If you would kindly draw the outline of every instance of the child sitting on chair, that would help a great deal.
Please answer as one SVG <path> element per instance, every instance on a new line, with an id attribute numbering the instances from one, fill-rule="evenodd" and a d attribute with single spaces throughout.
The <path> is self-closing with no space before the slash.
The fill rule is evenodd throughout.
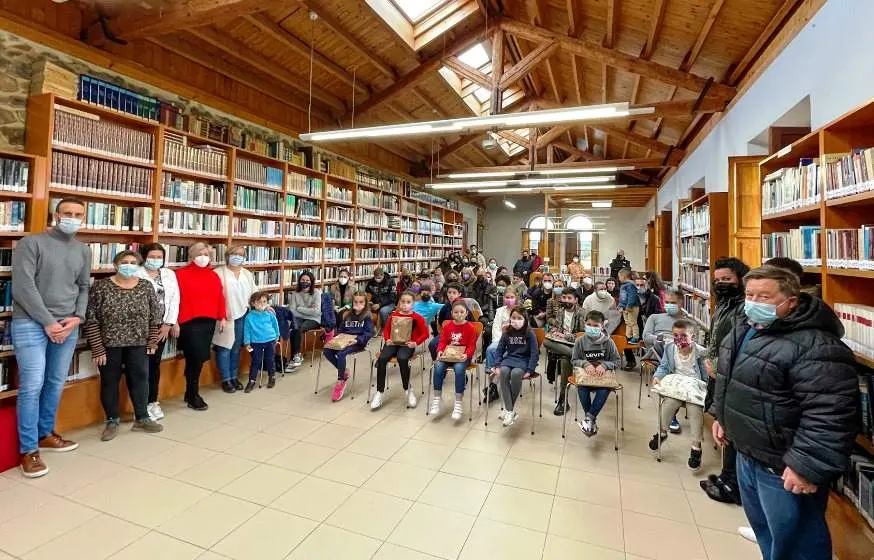
<path id="1" fill-rule="evenodd" d="M 576 368 L 582 368 L 587 375 L 599 377 L 604 376 L 607 372 L 615 370 L 620 361 L 620 356 L 616 345 L 604 330 L 605 316 L 599 311 L 594 310 L 587 313 L 585 320 L 585 335 L 577 339 L 574 345 L 572 356 L 572 365 Z M 585 414 L 584 418 L 578 424 L 581 430 L 588 438 L 597 433 L 596 418 L 608 399 L 611 388 L 578 386 L 579 399 Z"/>
<path id="2" fill-rule="evenodd" d="M 707 354 L 704 348 L 694 343 L 692 336 L 694 329 L 692 323 L 683 319 L 679 319 L 674 322 L 672 330 L 672 342 L 668 342 L 652 381 L 654 386 L 668 375 L 680 375 L 689 376 L 706 382 L 708 378 L 705 363 Z M 701 467 L 703 428 L 703 406 L 689 402 L 685 403 L 692 430 L 692 446 L 687 465 L 695 472 Z M 672 419 L 684 402 L 675 398 L 664 397 L 661 407 L 661 433 L 653 435 L 648 447 L 655 451 L 668 436 L 667 428 Z"/>
<path id="3" fill-rule="evenodd" d="M 250 298 L 249 304 L 251 308 L 245 317 L 243 332 L 243 343 L 251 354 L 249 379 L 244 392 L 249 393 L 254 389 L 258 375 L 266 364 L 268 375 L 268 388 L 273 388 L 275 384 L 275 346 L 280 337 L 279 326 L 275 313 L 267 309 L 269 304 L 266 292 L 255 292 Z"/>
<path id="4" fill-rule="evenodd" d="M 454 371 L 455 400 L 451 418 L 456 421 L 461 419 L 463 412 L 463 395 L 466 383 L 466 370 L 476 350 L 477 338 L 476 330 L 467 318 L 469 311 L 463 300 L 457 300 L 451 308 L 452 321 L 443 326 L 437 348 L 437 360 L 433 365 L 433 384 L 434 394 L 430 404 L 429 415 L 439 415 L 442 404 L 442 389 L 447 368 L 451 366 Z M 443 355 L 449 345 L 465 347 L 465 349 L 460 361 L 448 362 L 442 360 Z"/>
<path id="5" fill-rule="evenodd" d="M 386 369 L 391 358 L 396 358 L 400 370 L 402 383 L 407 399 L 407 408 L 414 408 L 418 405 L 414 390 L 410 388 L 410 368 L 409 361 L 413 355 L 417 346 L 427 340 L 429 334 L 427 325 L 421 315 L 412 311 L 414 296 L 411 292 L 403 292 L 399 298 L 397 306 L 391 313 L 385 323 L 384 330 L 384 345 L 376 362 L 377 376 L 377 391 L 371 402 L 371 410 L 377 410 L 383 403 L 386 384 Z M 393 343 L 391 334 L 393 320 L 403 317 L 412 317 L 413 324 L 412 333 L 409 341 L 405 343 Z"/>
<path id="6" fill-rule="evenodd" d="M 366 346 L 371 337 L 373 326 L 371 313 L 367 308 L 367 301 L 365 292 L 356 292 L 352 295 L 351 308 L 343 308 L 338 315 L 336 335 L 347 334 L 357 337 L 355 343 L 340 350 L 325 348 L 323 352 L 326 359 L 337 368 L 338 378 L 332 393 L 332 401 L 336 402 L 342 399 L 351 374 L 346 368 L 346 360 L 348 355 L 362 351 Z"/>
<path id="7" fill-rule="evenodd" d="M 536 335 L 528 323 L 527 313 L 520 307 L 515 307 L 510 311 L 508 328 L 502 332 L 495 355 L 495 360 L 492 374 L 499 377 L 504 406 L 501 418 L 505 427 L 513 425 L 518 416 L 514 409 L 515 402 L 520 393 L 523 380 L 535 372 L 539 358 L 539 350 Z"/>

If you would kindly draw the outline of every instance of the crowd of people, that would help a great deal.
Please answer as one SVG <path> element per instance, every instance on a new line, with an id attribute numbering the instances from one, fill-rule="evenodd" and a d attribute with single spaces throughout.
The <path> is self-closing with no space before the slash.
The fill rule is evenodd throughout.
<path id="1" fill-rule="evenodd" d="M 86 211 L 80 200 L 64 199 L 56 205 L 52 230 L 23 238 L 13 254 L 13 341 L 19 368 L 18 427 L 22 475 L 36 478 L 49 472 L 40 452 L 68 452 L 79 445 L 55 432 L 55 416 L 81 328 L 100 376 L 100 398 L 106 416 L 102 439 L 109 442 L 117 435 L 121 421 L 119 382 L 124 375 L 133 410 L 132 431 L 161 432 L 160 368 L 164 345 L 174 336 L 183 355 L 187 406 L 199 412 L 209 409 L 200 392 L 201 371 L 213 354 L 224 392 L 252 391 L 265 370 L 271 389 L 278 369 L 299 370 L 303 337 L 314 330 L 325 338 L 324 357 L 338 370 L 331 401 L 341 401 L 349 384 L 348 357 L 365 349 L 375 335 L 383 338 L 375 363 L 377 388 L 369 406 L 376 411 L 387 401 L 387 366 L 397 362 L 407 408 L 419 404 L 410 384 L 412 358 L 428 352 L 433 362 L 433 387 L 426 413 L 439 416 L 443 409 L 442 388 L 450 370 L 454 384 L 451 419 L 461 420 L 470 363 L 481 360 L 490 381 L 482 397 L 485 402 L 501 400 L 504 427 L 517 422 L 516 402 L 523 382 L 534 376 L 544 353 L 546 382 L 560 385 L 554 415 L 567 413 L 566 387 L 574 386 L 584 412 L 578 426 L 586 437 L 598 434 L 597 418 L 613 388 L 602 381 L 621 368 L 633 371 L 642 360 L 655 365 L 652 385 L 659 394 L 660 422 L 648 445 L 654 451 L 681 428 L 675 413 L 685 406 L 692 434 L 688 468 L 701 467 L 706 413 L 712 417 L 712 437 L 724 449 L 721 472 L 701 481 L 701 488 L 713 500 L 742 505 L 752 528 L 745 535 L 758 542 L 765 559 L 830 558 L 831 545 L 824 516 L 830 484 L 844 472 L 858 427 L 858 382 L 853 353 L 840 341 L 844 330 L 834 312 L 822 300 L 801 290 L 802 267 L 790 259 L 775 259 L 753 270 L 735 257 L 720 258 L 712 271 L 715 311 L 704 346 L 697 325 L 682 311 L 682 294 L 666 286 L 656 272 L 636 273 L 621 249 L 611 263 L 609 278 L 594 277 L 575 254 L 556 271 L 532 251 L 525 251 L 510 270 L 471 246 L 468 251 L 448 254 L 434 270 L 402 270 L 396 279 L 379 267 L 359 292 L 352 271 L 341 270 L 337 283 L 322 292 L 310 271 L 301 274 L 284 307 L 259 290 L 245 261 L 245 246 L 228 247 L 226 261 L 214 267 L 212 248 L 198 241 L 188 249 L 188 265 L 171 271 L 161 244 L 150 244 L 114 255 L 114 274 L 91 282 L 90 251 L 75 238 Z M 238 379 L 242 348 L 251 356 L 247 385 Z M 289 353 L 275 356 L 277 342 L 288 341 Z"/>

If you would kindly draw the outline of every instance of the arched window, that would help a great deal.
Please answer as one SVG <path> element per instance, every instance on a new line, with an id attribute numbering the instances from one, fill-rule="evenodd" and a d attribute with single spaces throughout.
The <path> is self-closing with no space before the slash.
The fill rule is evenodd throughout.
<path id="1" fill-rule="evenodd" d="M 568 218 L 565 223 L 566 230 L 577 230 L 577 245 L 579 249 L 580 262 L 584 268 L 591 269 L 593 257 L 593 244 L 594 235 L 592 231 L 593 227 L 592 221 L 585 215 L 580 214 Z"/>
<path id="2" fill-rule="evenodd" d="M 569 230 L 592 230 L 592 221 L 587 217 L 583 215 L 577 215 L 568 219 L 566 222 L 565 228 Z"/>
<path id="3" fill-rule="evenodd" d="M 543 235 L 543 230 L 545 226 L 549 229 L 556 229 L 555 223 L 552 219 L 548 219 L 544 216 L 536 216 L 530 219 L 527 225 L 528 231 L 528 246 L 529 250 L 537 251 Z"/>
<path id="4" fill-rule="evenodd" d="M 542 230 L 547 223 L 549 229 L 556 229 L 555 222 L 551 219 L 547 219 L 543 216 L 538 216 L 531 218 L 528 223 L 527 228 L 533 230 L 537 229 Z"/>

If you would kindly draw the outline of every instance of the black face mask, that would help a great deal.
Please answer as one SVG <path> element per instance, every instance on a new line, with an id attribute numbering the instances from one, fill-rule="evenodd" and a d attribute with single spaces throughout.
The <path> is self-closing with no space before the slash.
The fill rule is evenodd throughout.
<path id="1" fill-rule="evenodd" d="M 431 300 L 431 296 L 429 295 L 421 295 L 421 301 L 424 302 L 428 302 Z"/>
<path id="2" fill-rule="evenodd" d="M 714 292 L 718 298 L 730 298 L 741 294 L 741 288 L 736 284 L 729 282 L 714 282 L 713 287 Z"/>
<path id="3" fill-rule="evenodd" d="M 562 306 L 566 309 L 570 309 L 574 307 L 575 304 L 572 302 L 562 302 Z"/>
<path id="4" fill-rule="evenodd" d="M 300 284 L 299 282 L 299 288 L 302 290 L 307 290 L 310 288 L 311 284 L 309 282 L 303 283 L 305 282 L 301 282 Z"/>

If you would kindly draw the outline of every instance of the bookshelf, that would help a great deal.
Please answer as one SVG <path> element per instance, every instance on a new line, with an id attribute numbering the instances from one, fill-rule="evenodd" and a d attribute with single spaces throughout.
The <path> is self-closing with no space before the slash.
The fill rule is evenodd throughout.
<path id="1" fill-rule="evenodd" d="M 697 191 L 692 195 L 697 197 L 680 204 L 677 245 L 678 251 L 679 274 L 676 284 L 684 294 L 682 305 L 684 312 L 702 328 L 706 330 L 710 329 L 710 319 L 715 310 L 715 298 L 711 297 L 710 286 L 713 271 L 717 258 L 728 255 L 728 195 L 724 192 L 713 192 L 706 194 Z"/>
<path id="2" fill-rule="evenodd" d="M 763 156 L 738 156 L 729 158 L 728 205 L 728 254 L 737 257 L 750 266 L 755 267 L 762 263 L 762 251 L 761 234 L 762 230 L 761 209 L 761 178 L 759 166 Z"/>
<path id="3" fill-rule="evenodd" d="M 436 266 L 445 250 L 462 247 L 463 219 L 461 212 L 397 179 L 388 179 L 337 161 L 307 155 L 316 169 L 297 164 L 304 158 L 277 159 L 173 128 L 156 121 L 49 94 L 40 94 L 28 99 L 27 151 L 35 156 L 19 156 L 42 162 L 31 175 L 32 186 L 27 193 L 11 193 L 12 198 L 33 197 L 27 213 L 28 229 L 15 235 L 46 230 L 52 200 L 67 196 L 80 197 L 88 203 L 88 222 L 78 238 L 92 247 L 93 275 L 111 274 L 111 257 L 118 250 L 134 244 L 161 242 L 167 250 L 168 267 L 185 266 L 187 246 L 199 239 L 213 245 L 215 261 L 222 263 L 228 246 L 246 245 L 247 267 L 252 270 L 260 289 L 274 293 L 274 302 L 285 304 L 302 271 L 313 271 L 317 286 L 326 288 L 336 281 L 340 269 L 349 268 L 361 287 L 377 265 L 397 277 L 402 267 L 415 271 Z M 58 417 L 61 431 L 102 420 L 97 376 L 67 384 Z M 161 398 L 172 398 L 184 390 L 181 360 L 169 352 L 162 366 Z M 217 378 L 210 365 L 202 374 L 203 383 L 213 383 Z M 7 246 L 16 236 L 6 236 L 0 218 L 0 247 Z"/>
<path id="4" fill-rule="evenodd" d="M 645 270 L 653 270 L 656 262 L 656 257 L 655 220 L 652 220 L 647 224 L 645 236 Z"/>
<path id="5" fill-rule="evenodd" d="M 673 278 L 673 229 L 672 212 L 668 210 L 664 210 L 656 216 L 654 224 L 654 235 L 655 241 L 653 266 L 655 270 L 659 274 L 663 281 L 671 282 Z"/>

